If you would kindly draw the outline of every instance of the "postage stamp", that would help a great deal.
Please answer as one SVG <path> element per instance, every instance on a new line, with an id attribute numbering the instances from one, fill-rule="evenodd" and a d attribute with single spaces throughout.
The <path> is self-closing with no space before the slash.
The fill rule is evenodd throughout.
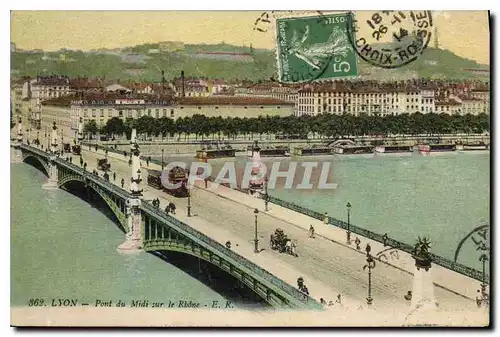
<path id="1" fill-rule="evenodd" d="M 347 36 L 354 33 L 346 27 L 353 21 L 352 13 L 347 14 L 335 14 L 295 18 L 281 18 L 276 20 L 277 30 L 276 34 L 278 71 L 279 80 L 286 83 L 293 83 L 317 80 L 357 76 L 357 59 L 356 54 L 349 41 L 355 38 Z"/>
<path id="2" fill-rule="evenodd" d="M 2 203 L 10 215 L 10 309 L 12 326 L 105 327 L 489 327 L 491 320 L 493 242 L 490 220 L 490 141 L 489 13 L 485 11 L 276 11 L 272 12 L 186 11 L 34 11 L 11 11 L 10 85 L 10 203 Z M 476 29 L 455 30 L 472 21 Z"/>

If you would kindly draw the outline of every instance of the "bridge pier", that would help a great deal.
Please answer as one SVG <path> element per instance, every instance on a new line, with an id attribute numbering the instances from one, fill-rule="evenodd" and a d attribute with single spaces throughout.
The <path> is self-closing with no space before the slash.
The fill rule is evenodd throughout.
<path id="1" fill-rule="evenodd" d="M 57 166 L 55 162 L 56 157 L 55 156 L 51 156 L 48 162 L 48 173 L 49 177 L 47 183 L 43 184 L 42 187 L 44 189 L 58 189 L 58 170 Z"/>
<path id="2" fill-rule="evenodd" d="M 140 207 L 142 201 L 138 198 L 129 198 L 126 202 L 126 207 L 125 211 L 127 219 L 127 229 L 128 231 L 126 235 L 125 240 L 119 247 L 118 245 L 118 251 L 126 253 L 132 253 L 139 252 L 142 248 L 142 215 Z"/>
<path id="3" fill-rule="evenodd" d="M 130 192 L 132 197 L 127 199 L 125 212 L 127 217 L 127 224 L 128 230 L 125 242 L 118 247 L 118 250 L 122 252 L 138 252 L 142 247 L 142 215 L 140 207 L 141 203 L 142 190 L 140 189 L 141 175 L 139 159 L 140 154 L 139 147 L 136 141 L 136 128 L 132 129 L 131 142 L 132 166 L 131 164 L 132 175 L 130 187 Z"/>

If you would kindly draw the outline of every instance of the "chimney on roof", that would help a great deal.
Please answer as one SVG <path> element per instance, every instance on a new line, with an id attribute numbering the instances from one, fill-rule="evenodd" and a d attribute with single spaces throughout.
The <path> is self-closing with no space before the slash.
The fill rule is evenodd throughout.
<path id="1" fill-rule="evenodd" d="M 185 97 L 185 81 L 184 72 L 182 69 L 181 74 L 181 82 L 182 86 L 181 97 Z"/>

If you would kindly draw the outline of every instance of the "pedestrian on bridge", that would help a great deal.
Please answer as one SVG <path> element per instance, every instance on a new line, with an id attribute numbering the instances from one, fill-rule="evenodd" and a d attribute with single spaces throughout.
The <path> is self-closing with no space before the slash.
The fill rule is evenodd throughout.
<path id="1" fill-rule="evenodd" d="M 323 220 L 323 223 L 326 225 L 328 225 L 329 221 L 328 217 L 328 213 L 326 212 L 325 212 Z"/>
<path id="2" fill-rule="evenodd" d="M 313 226 L 311 225 L 310 224 L 309 233 L 309 237 L 311 238 L 315 238 L 315 230 Z"/>
<path id="3" fill-rule="evenodd" d="M 130 167 L 132 164 L 132 159 L 129 159 L 128 163 Z"/>
<path id="4" fill-rule="evenodd" d="M 83 168 L 83 159 L 81 155 L 80 158 L 80 164 Z"/>
<path id="5" fill-rule="evenodd" d="M 303 292 L 308 295 L 309 295 L 309 292 L 307 286 L 304 284 L 301 290 Z"/>
<path id="6" fill-rule="evenodd" d="M 165 208 L 165 213 L 168 215 L 170 211 L 169 205 L 168 204 Z"/>
<path id="7" fill-rule="evenodd" d="M 176 214 L 175 210 L 176 212 L 176 207 L 174 203 L 170 202 L 169 204 L 170 210 L 171 208 L 172 214 L 176 215 L 174 214 Z"/>
<path id="8" fill-rule="evenodd" d="M 360 250 L 360 245 L 361 241 L 360 241 L 359 237 L 356 237 L 355 243 L 357 251 L 358 250 Z"/>
<path id="9" fill-rule="evenodd" d="M 121 186 L 123 189 L 124 185 L 124 181 L 125 183 L 124 178 L 122 178 L 121 181 Z"/>
<path id="10" fill-rule="evenodd" d="M 72 162 L 72 157 L 70 155 L 69 160 L 71 164 Z"/>
<path id="11" fill-rule="evenodd" d="M 303 284 L 304 286 L 304 281 L 302 277 L 300 277 L 297 279 L 297 283 L 299 290 L 302 290 Z"/>
<path id="12" fill-rule="evenodd" d="M 83 165 L 84 170 L 86 171 L 87 165 L 86 161 Z"/>
<path id="13" fill-rule="evenodd" d="M 113 181 L 116 181 L 116 172 L 113 172 Z"/>

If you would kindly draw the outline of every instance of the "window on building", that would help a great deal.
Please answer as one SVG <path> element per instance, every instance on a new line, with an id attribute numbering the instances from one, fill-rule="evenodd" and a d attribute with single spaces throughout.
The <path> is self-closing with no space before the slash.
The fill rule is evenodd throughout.
<path id="1" fill-rule="evenodd" d="M 148 116 L 151 116 L 151 109 L 148 109 L 147 112 L 148 112 Z"/>
<path id="2" fill-rule="evenodd" d="M 173 118 L 174 116 L 174 109 L 171 109 L 170 112 L 170 117 Z"/>
<path id="3" fill-rule="evenodd" d="M 100 117 L 104 117 L 104 109 L 100 109 Z"/>
<path id="4" fill-rule="evenodd" d="M 96 117 L 96 109 L 92 109 L 92 117 Z"/>

